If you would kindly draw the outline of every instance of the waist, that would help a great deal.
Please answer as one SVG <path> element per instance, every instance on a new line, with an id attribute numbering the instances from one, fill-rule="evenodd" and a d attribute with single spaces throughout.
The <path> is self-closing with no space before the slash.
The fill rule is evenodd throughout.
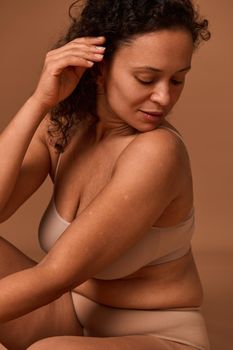
<path id="1" fill-rule="evenodd" d="M 203 291 L 199 277 L 191 251 L 183 257 L 174 261 L 154 266 L 145 266 L 138 271 L 130 275 L 120 279 L 110 280 L 101 280 L 93 278 L 76 287 L 74 291 L 97 302 L 108 306 L 124 308 L 153 309 L 161 309 L 183 307 L 197 307 L 201 305 L 203 300 Z"/>

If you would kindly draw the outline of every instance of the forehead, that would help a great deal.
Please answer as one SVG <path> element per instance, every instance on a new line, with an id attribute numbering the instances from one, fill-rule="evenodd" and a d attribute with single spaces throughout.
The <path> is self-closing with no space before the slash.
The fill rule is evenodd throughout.
<path id="1" fill-rule="evenodd" d="M 175 30 L 163 30 L 151 33 L 147 33 L 136 37 L 129 43 L 125 43 L 116 51 L 114 58 L 116 64 L 134 67 L 135 66 L 154 66 L 159 69 L 163 70 L 169 67 L 178 70 L 184 68 L 190 64 L 193 52 L 193 41 L 190 33 L 184 30 L 179 29 Z"/>

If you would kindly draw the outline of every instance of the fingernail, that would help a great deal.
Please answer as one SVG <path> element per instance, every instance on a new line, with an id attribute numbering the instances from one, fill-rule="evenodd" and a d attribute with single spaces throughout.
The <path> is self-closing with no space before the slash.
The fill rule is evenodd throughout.
<path id="1" fill-rule="evenodd" d="M 87 62 L 90 67 L 94 65 L 94 62 L 90 61 L 87 60 Z"/>
<path id="2" fill-rule="evenodd" d="M 99 58 L 103 58 L 103 55 L 101 54 L 95 54 L 95 57 L 101 59 Z"/>
<path id="3" fill-rule="evenodd" d="M 102 46 L 96 46 L 96 49 L 102 51 L 104 51 L 106 48 Z"/>

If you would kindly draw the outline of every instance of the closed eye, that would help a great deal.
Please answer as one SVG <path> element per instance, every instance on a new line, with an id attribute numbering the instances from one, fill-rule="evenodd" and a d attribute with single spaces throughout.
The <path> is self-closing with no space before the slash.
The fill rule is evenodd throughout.
<path id="1" fill-rule="evenodd" d="M 155 80 L 146 80 L 140 79 L 136 77 L 136 80 L 140 83 L 144 85 L 152 84 L 154 81 Z"/>
<path id="2" fill-rule="evenodd" d="M 154 84 L 152 83 L 154 83 L 154 79 L 150 80 L 152 79 L 145 80 L 147 79 L 141 79 L 137 77 L 135 77 L 138 82 L 144 85 Z M 184 80 L 171 79 L 171 83 L 174 85 L 180 85 L 184 83 Z"/>
<path id="3" fill-rule="evenodd" d="M 180 85 L 184 83 L 184 81 L 180 81 L 175 79 L 172 79 L 171 82 L 173 85 Z"/>

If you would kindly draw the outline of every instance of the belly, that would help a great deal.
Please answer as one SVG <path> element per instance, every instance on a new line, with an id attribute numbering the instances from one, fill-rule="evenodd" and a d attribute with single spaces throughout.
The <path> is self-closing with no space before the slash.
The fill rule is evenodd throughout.
<path id="1" fill-rule="evenodd" d="M 114 280 L 101 280 L 92 278 L 75 288 L 74 291 L 95 301 L 102 304 L 114 307 L 125 308 L 148 309 L 162 309 L 182 307 L 191 307 L 200 306 L 203 301 L 203 291 L 201 283 L 194 259 L 191 250 L 188 254 L 174 261 L 169 262 L 153 266 L 144 267 L 132 274 L 123 278 Z"/>

